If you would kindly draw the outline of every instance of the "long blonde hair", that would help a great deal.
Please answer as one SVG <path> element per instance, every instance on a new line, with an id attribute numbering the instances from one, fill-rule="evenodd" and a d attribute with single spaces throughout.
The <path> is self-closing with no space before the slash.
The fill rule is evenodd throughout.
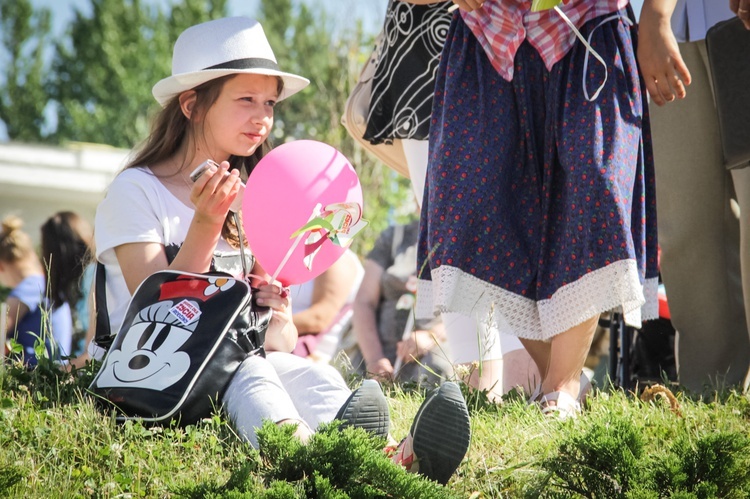
<path id="1" fill-rule="evenodd" d="M 189 135 L 195 133 L 195 125 L 193 120 L 189 119 L 183 114 L 179 100 L 179 96 L 175 96 L 166 104 L 155 118 L 152 126 L 151 133 L 141 146 L 135 156 L 126 164 L 125 169 L 139 166 L 150 165 L 167 160 L 177 153 Z M 196 94 L 192 116 L 203 116 L 217 100 L 225 83 L 237 75 L 230 75 L 209 81 L 192 89 Z M 271 148 L 267 140 L 262 143 L 251 156 L 229 156 L 230 168 L 239 170 L 241 179 L 246 182 L 254 167 Z M 240 243 L 237 227 L 230 211 L 225 220 L 221 234 L 224 239 L 234 247 L 239 247 Z M 277 90 L 280 95 L 283 89 L 283 82 L 282 78 L 277 78 Z"/>

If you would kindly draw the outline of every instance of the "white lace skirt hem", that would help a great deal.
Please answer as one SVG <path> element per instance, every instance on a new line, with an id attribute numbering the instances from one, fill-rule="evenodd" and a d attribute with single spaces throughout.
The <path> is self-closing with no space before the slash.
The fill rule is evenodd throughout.
<path id="1" fill-rule="evenodd" d="M 521 338 L 537 340 L 547 340 L 603 312 L 614 311 L 622 313 L 627 324 L 640 329 L 642 321 L 658 318 L 658 278 L 647 279 L 643 285 L 640 281 L 637 263 L 633 260 L 622 260 L 591 272 L 578 280 L 559 289 L 548 299 L 536 301 L 495 286 L 451 266 L 443 266 L 431 271 L 431 280 L 418 280 L 416 314 L 418 318 L 428 318 L 443 312 L 453 312 L 475 317 L 485 317 L 496 322 L 500 331 L 509 333 Z"/>

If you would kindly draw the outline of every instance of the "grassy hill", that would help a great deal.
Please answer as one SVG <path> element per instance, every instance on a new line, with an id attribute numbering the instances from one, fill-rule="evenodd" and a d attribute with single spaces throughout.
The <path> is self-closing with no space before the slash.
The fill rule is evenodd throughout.
<path id="1" fill-rule="evenodd" d="M 726 390 L 710 402 L 695 402 L 680 394 L 670 403 L 667 393 L 646 402 L 620 391 L 596 391 L 582 417 L 564 422 L 547 419 L 537 409 L 513 394 L 501 405 L 488 404 L 482 396 L 469 396 L 473 436 L 468 456 L 446 488 L 392 466 L 382 451 L 384 443 L 357 430 L 340 431 L 336 424 L 321 429 L 307 445 L 301 445 L 286 431 L 269 424 L 262 430 L 260 452 L 243 443 L 219 414 L 192 427 L 148 427 L 132 422 L 121 424 L 99 411 L 86 391 L 92 375 L 90 368 L 73 374 L 59 372 L 43 363 L 34 373 L 6 363 L 3 373 L 0 400 L 0 496 L 25 498 L 126 497 L 318 497 L 322 498 L 415 497 L 513 498 L 518 497 L 675 498 L 750 497 L 750 401 L 746 395 Z M 417 389 L 386 385 L 392 413 L 392 434 L 397 440 L 404 436 L 425 393 Z"/>

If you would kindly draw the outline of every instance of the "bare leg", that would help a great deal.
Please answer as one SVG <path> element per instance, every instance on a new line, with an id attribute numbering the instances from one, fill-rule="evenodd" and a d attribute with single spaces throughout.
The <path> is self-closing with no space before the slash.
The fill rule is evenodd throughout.
<path id="1" fill-rule="evenodd" d="M 579 394 L 581 372 L 592 343 L 598 322 L 598 315 L 552 338 L 550 342 L 522 339 L 521 340 L 540 372 L 542 381 L 541 394 L 546 394 L 558 391 L 564 391 L 576 399 Z"/>
<path id="2" fill-rule="evenodd" d="M 502 363 L 503 372 L 502 376 L 503 386 L 503 392 L 507 393 L 516 388 L 519 387 L 529 395 L 541 381 L 541 377 L 537 366 L 532 357 L 525 348 L 521 348 L 504 353 Z"/>
<path id="3" fill-rule="evenodd" d="M 488 399 L 494 402 L 499 402 L 503 394 L 503 385 L 501 377 L 503 372 L 503 367 L 504 361 L 501 359 L 489 360 L 474 363 L 460 364 L 464 369 L 459 368 L 457 372 L 468 372 L 468 375 L 463 376 L 461 381 L 474 389 L 487 392 Z"/>
<path id="4" fill-rule="evenodd" d="M 550 344 L 549 366 L 542 383 L 542 393 L 546 394 L 559 391 L 567 392 L 574 400 L 578 395 L 580 388 L 580 374 L 591 345 L 598 321 L 597 315 L 570 329 L 553 337 Z"/>
<path id="5" fill-rule="evenodd" d="M 521 338 L 521 341 L 528 353 L 535 363 L 542 380 L 546 378 L 547 371 L 549 366 L 551 353 L 551 343 L 542 341 L 530 340 Z"/>

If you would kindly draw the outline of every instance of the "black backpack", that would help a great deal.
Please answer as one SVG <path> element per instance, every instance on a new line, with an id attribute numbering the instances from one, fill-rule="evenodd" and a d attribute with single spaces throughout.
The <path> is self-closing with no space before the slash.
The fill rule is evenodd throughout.
<path id="1" fill-rule="evenodd" d="M 184 425 L 191 424 L 211 415 L 240 363 L 250 355 L 264 355 L 264 338 L 272 313 L 269 308 L 257 306 L 253 299 L 253 290 L 247 282 L 224 273 L 196 274 L 166 270 L 154 273 L 141 283 L 131 299 L 121 328 L 114 337 L 108 336 L 109 326 L 105 300 L 97 304 L 97 322 L 107 321 L 97 332 L 96 344 L 108 349 L 102 365 L 90 386 L 102 404 L 117 409 L 117 420 L 138 419 L 146 422 L 163 423 L 175 420 Z M 97 269 L 97 287 L 103 286 L 103 273 Z"/>

